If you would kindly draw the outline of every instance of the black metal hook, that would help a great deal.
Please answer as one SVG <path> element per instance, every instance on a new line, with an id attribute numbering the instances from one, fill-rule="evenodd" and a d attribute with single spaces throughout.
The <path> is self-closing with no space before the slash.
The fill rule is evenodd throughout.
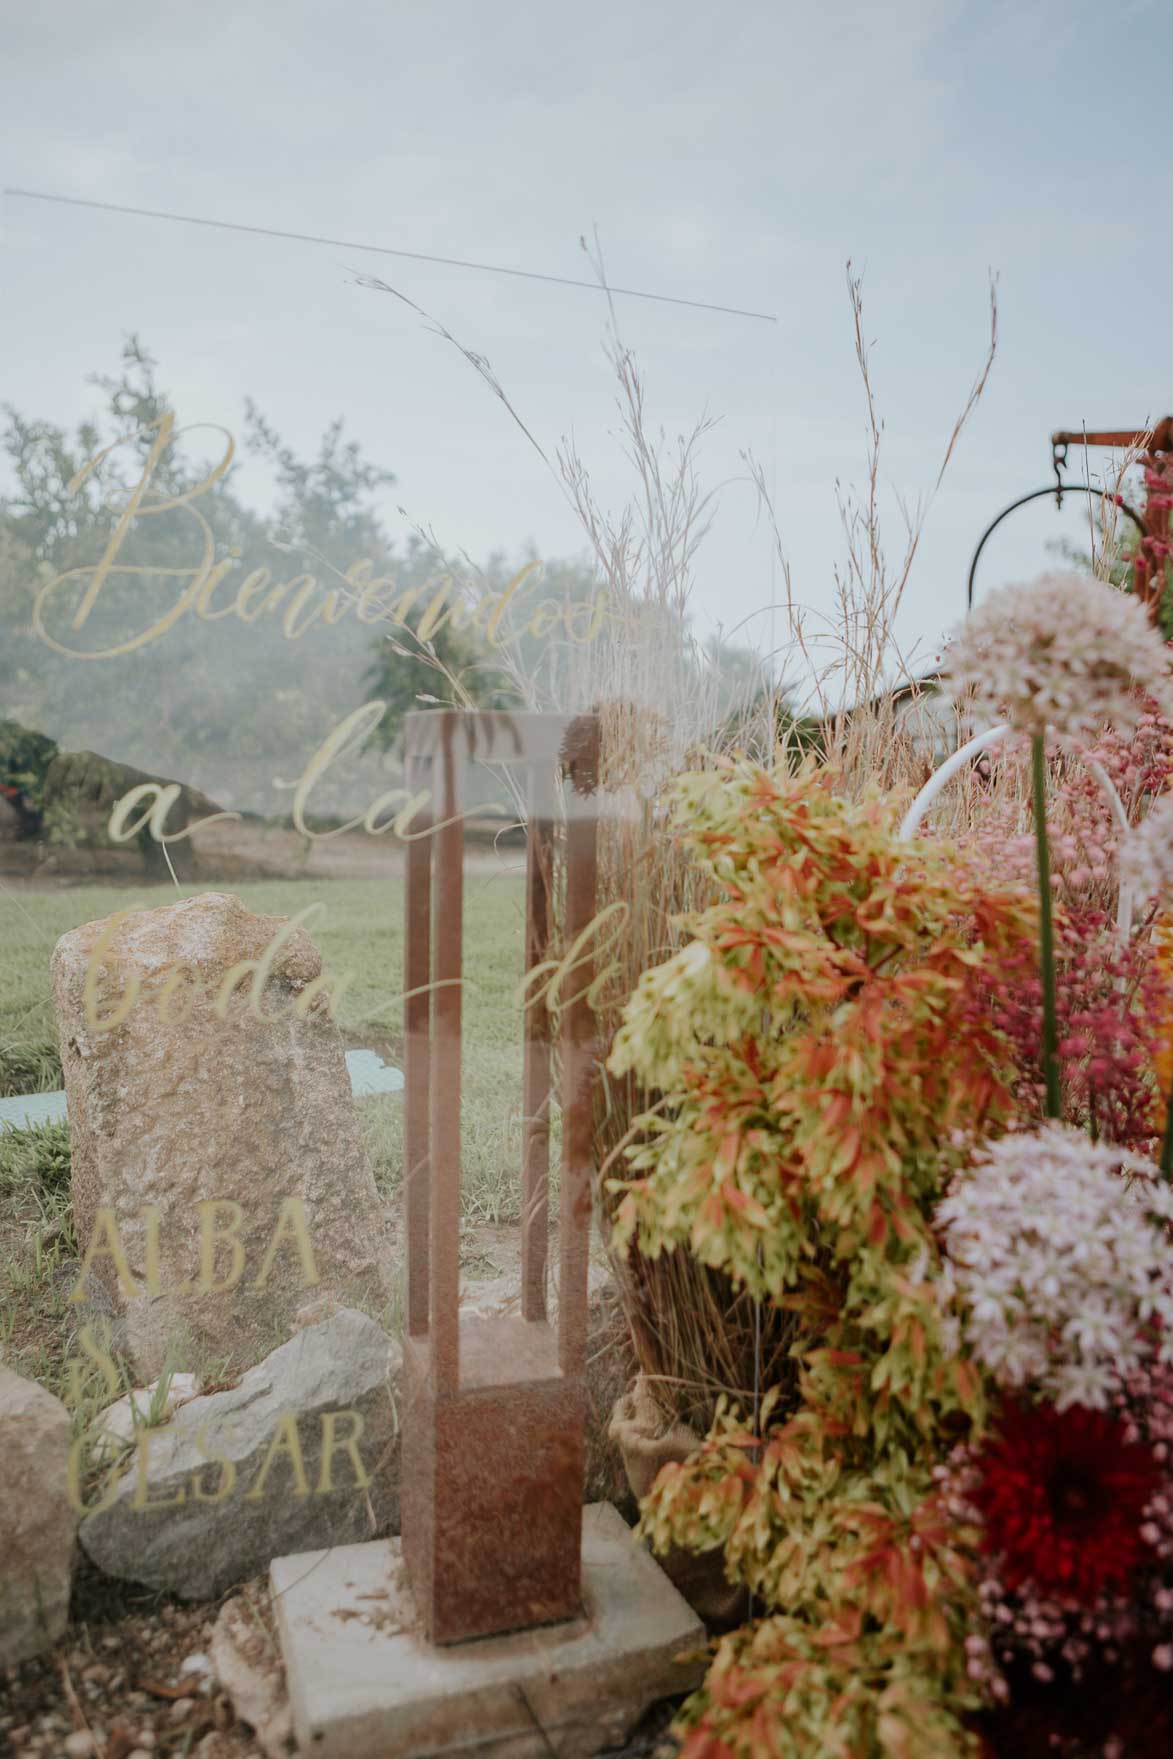
<path id="1" fill-rule="evenodd" d="M 1061 476 L 1061 467 L 1066 458 L 1066 444 L 1061 447 L 1053 446 L 1054 465 L 1057 481 L 1054 487 L 1049 486 L 1032 492 L 1009 504 L 992 520 L 983 533 L 973 554 L 967 581 L 967 612 L 973 608 L 974 586 L 977 567 L 984 546 L 995 529 L 1008 515 L 1022 506 L 1037 499 L 1054 495 L 1057 507 L 1061 510 L 1063 494 L 1073 492 L 1094 495 L 1119 507 L 1134 523 L 1143 537 L 1149 535 L 1145 520 L 1120 496 L 1087 484 L 1065 484 Z"/>
<path id="2" fill-rule="evenodd" d="M 1062 497 L 1065 486 L 1062 477 L 1062 471 L 1067 461 L 1068 442 L 1052 440 L 1052 461 L 1056 482 L 1055 493 L 1057 510 L 1061 510 L 1062 504 Z"/>

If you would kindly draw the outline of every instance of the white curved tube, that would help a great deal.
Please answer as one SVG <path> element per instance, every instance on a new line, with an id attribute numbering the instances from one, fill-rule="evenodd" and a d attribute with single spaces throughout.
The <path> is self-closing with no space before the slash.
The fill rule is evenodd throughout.
<path id="1" fill-rule="evenodd" d="M 901 824 L 899 834 L 902 839 L 910 839 L 918 829 L 930 807 L 948 782 L 979 753 L 1000 743 L 1011 730 L 1008 724 L 1001 724 L 973 738 L 942 763 L 920 790 Z M 1062 742 L 1078 756 L 1099 784 L 1119 829 L 1125 836 L 1130 830 L 1128 817 L 1118 792 L 1101 764 L 1082 750 L 1070 739 Z M 1118 892 L 1117 932 L 1122 943 L 1126 943 L 1131 933 L 1132 919 L 1132 894 L 1129 886 L 1121 885 Z"/>
<path id="2" fill-rule="evenodd" d="M 901 824 L 899 834 L 902 840 L 910 839 L 919 827 L 929 808 L 947 783 L 973 758 L 983 750 L 988 749 L 1001 742 L 1010 731 L 1009 724 L 1001 724 L 973 738 L 944 761 L 919 791 Z"/>

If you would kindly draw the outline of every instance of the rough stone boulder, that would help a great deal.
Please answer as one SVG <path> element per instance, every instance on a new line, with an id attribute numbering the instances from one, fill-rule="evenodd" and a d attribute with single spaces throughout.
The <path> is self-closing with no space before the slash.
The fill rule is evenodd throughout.
<path id="1" fill-rule="evenodd" d="M 150 774 L 91 751 L 63 752 L 52 739 L 16 722 L 0 719 L 0 836 L 42 840 L 51 829 L 57 856 L 67 847 L 77 867 L 107 865 L 109 859 L 144 869 L 147 877 L 166 883 L 173 869 L 178 877 L 193 879 L 199 871 L 197 857 L 189 837 L 172 842 L 167 852 L 144 826 L 128 841 L 113 841 L 108 828 L 113 808 L 129 791 L 144 784 L 176 791 L 167 812 L 167 833 L 172 837 L 221 810 L 193 786 Z"/>
<path id="2" fill-rule="evenodd" d="M 209 892 L 159 909 L 134 911 L 83 925 L 60 938 L 51 961 L 71 1133 L 73 1215 L 83 1260 L 78 1294 L 122 1323 L 120 1340 L 146 1379 L 170 1367 L 250 1366 L 289 1334 L 293 1316 L 309 1297 L 324 1295 L 381 1312 L 391 1292 L 385 1219 L 362 1143 L 339 1031 L 332 1022 L 319 953 L 301 926 L 284 918 L 254 915 L 235 896 Z"/>
<path id="3" fill-rule="evenodd" d="M 103 1571 L 190 1599 L 211 1598 L 279 1556 L 398 1533 L 400 1528 L 402 1348 L 364 1315 L 344 1308 L 300 1331 L 228 1391 L 187 1398 L 145 1441 L 141 1436 L 99 1489 L 90 1491 L 91 1512 L 80 1526 L 81 1545 Z M 612 1406 L 632 1367 L 611 1287 L 600 1285 L 591 1296 L 585 1502 L 630 1502 L 620 1455 L 607 1436 Z M 111 1433 L 122 1428 L 107 1411 L 93 1425 L 86 1456 L 99 1466 L 110 1457 Z M 470 1290 L 467 1311 L 501 1313 L 517 1296 L 494 1284 Z M 368 1485 L 359 1484 L 353 1455 L 345 1446 L 355 1411 L 362 1420 L 356 1443 Z M 333 1443 L 328 1491 L 323 1490 L 323 1454 Z"/>
<path id="4" fill-rule="evenodd" d="M 147 877 L 166 884 L 173 868 L 177 878 L 193 880 L 200 870 L 191 839 L 179 836 L 189 825 L 218 812 L 217 806 L 196 788 L 158 777 L 90 751 L 57 751 L 47 765 L 42 782 L 42 818 L 52 818 L 59 835 L 75 848 L 95 850 L 122 850 L 130 857 L 136 854 Z M 180 838 L 170 844 L 165 854 L 162 844 L 143 827 L 129 843 L 114 843 L 108 831 L 112 810 L 124 795 L 143 784 L 177 787 L 178 792 L 166 815 L 168 836 Z"/>
<path id="5" fill-rule="evenodd" d="M 33 1656 L 56 1641 L 67 1624 L 76 1523 L 67 1490 L 70 1417 L 63 1404 L 44 1389 L 0 1365 L 0 1670 Z"/>
<path id="6" fill-rule="evenodd" d="M 399 1349 L 380 1327 L 358 1311 L 344 1309 L 319 1324 L 308 1326 L 246 1373 L 235 1388 L 186 1400 L 164 1426 L 140 1434 L 123 1472 L 90 1493 L 93 1510 L 82 1521 L 79 1539 L 101 1570 L 194 1600 L 213 1597 L 283 1554 L 363 1541 L 398 1526 L 398 1437 L 391 1378 L 399 1363 Z"/>

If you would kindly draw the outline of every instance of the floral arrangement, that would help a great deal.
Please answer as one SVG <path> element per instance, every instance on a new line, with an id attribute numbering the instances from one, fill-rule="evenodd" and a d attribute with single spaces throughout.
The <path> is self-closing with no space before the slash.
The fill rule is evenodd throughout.
<path id="1" fill-rule="evenodd" d="M 837 798 L 832 773 L 734 762 L 677 783 L 676 825 L 716 901 L 689 920 L 690 942 L 639 981 L 608 1062 L 658 1097 L 631 1134 L 618 1199 L 618 1238 L 648 1257 L 682 1247 L 797 1323 L 793 1368 L 748 1409 L 726 1406 L 691 1459 L 663 1468 L 642 1508 L 643 1529 L 655 1547 L 723 1548 L 727 1575 L 750 1590 L 755 1617 L 716 1645 L 705 1685 L 681 1715 L 684 1759 L 955 1759 L 984 1752 L 1115 1759 L 1173 1749 L 1173 946 L 1159 915 L 1173 873 L 1168 654 L 1139 607 L 1096 581 L 1055 576 L 990 598 L 955 639 L 949 664 L 958 700 L 1008 725 L 1028 757 L 1026 796 L 993 798 L 964 845 L 901 835 L 894 801 Z"/>
<path id="2" fill-rule="evenodd" d="M 985 1634 L 970 1639 L 970 1670 L 996 1703 L 1051 1701 L 1055 1736 L 1068 1706 L 1076 1708 L 1076 1726 L 1106 1693 L 1115 1712 L 1125 1708 L 1125 1672 L 1165 1675 L 1173 1668 L 1173 1273 L 1169 1234 L 1173 1190 L 1151 1163 L 1053 1123 L 1034 1133 L 1009 1135 L 980 1151 L 937 1210 L 963 1343 L 1002 1394 L 996 1420 L 986 1437 L 961 1444 L 938 1473 L 955 1521 L 975 1527 L 983 1566 L 979 1597 Z M 1098 1747 L 1065 1749 L 1124 1754 L 1120 1730 L 1106 1728 Z M 1146 1739 L 1156 1741 L 1151 1704 L 1146 1717 Z M 1159 1710 L 1168 1735 L 1171 1697 Z M 1072 1695 L 1091 1675 L 1095 1691 Z"/>

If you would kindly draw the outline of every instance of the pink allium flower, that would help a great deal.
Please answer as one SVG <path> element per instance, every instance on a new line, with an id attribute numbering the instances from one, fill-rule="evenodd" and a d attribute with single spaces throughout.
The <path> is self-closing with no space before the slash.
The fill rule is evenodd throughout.
<path id="1" fill-rule="evenodd" d="M 1119 856 L 1119 872 L 1121 883 L 1131 886 L 1138 901 L 1163 900 L 1173 891 L 1173 793 L 1167 793 L 1157 801 L 1143 820 L 1122 843 Z"/>
<path id="2" fill-rule="evenodd" d="M 970 1168 L 958 1175 L 934 1214 L 945 1244 L 944 1290 L 956 1293 L 965 1340 L 976 1358 L 1005 1389 L 1031 1388 L 1062 1411 L 1073 1405 L 1105 1410 L 1129 1375 L 1157 1353 L 1161 1361 L 1173 1360 L 1173 1264 L 1163 1224 L 1173 1218 L 1173 1192 L 1151 1163 L 1118 1147 L 1093 1143 L 1079 1130 L 1054 1123 L 1031 1133 L 1012 1133 L 981 1148 Z"/>
<path id="3" fill-rule="evenodd" d="M 980 725 L 1004 721 L 1032 736 L 1053 732 L 1083 739 L 1095 739 L 1108 724 L 1121 729 L 1134 729 L 1151 706 L 1170 703 L 1169 659 L 1165 644 L 1136 597 L 1077 572 L 1042 575 L 1034 584 L 1008 586 L 989 595 L 952 637 L 944 658 L 952 698 L 967 705 Z"/>

